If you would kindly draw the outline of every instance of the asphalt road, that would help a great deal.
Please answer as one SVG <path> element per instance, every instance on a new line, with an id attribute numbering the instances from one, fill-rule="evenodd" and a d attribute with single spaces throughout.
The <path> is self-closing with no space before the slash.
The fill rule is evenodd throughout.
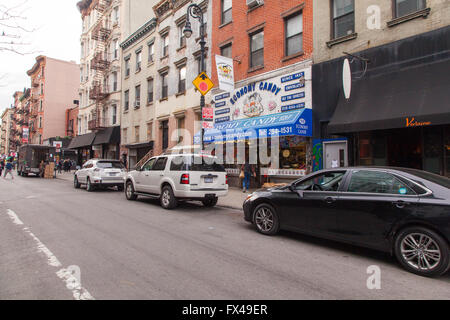
<path id="1" fill-rule="evenodd" d="M 14 181 L 0 179 L 0 299 L 72 299 L 76 298 L 111 299 L 450 299 L 450 273 L 438 279 L 423 278 L 406 272 L 387 254 L 290 233 L 272 237 L 262 236 L 243 220 L 241 211 L 223 208 L 207 209 L 196 203 L 187 203 L 173 211 L 162 210 L 156 201 L 147 199 L 129 202 L 122 193 L 115 191 L 102 191 L 87 193 L 84 189 L 75 190 L 69 181 L 17 177 Z M 377 265 L 381 271 L 381 289 L 367 289 L 367 267 Z"/>

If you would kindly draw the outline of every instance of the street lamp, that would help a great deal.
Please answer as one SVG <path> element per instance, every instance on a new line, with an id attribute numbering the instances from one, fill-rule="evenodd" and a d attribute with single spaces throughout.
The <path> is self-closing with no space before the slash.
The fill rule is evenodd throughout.
<path id="1" fill-rule="evenodd" d="M 206 46 L 204 25 L 203 10 L 196 4 L 192 4 L 187 7 L 186 21 L 183 33 L 186 38 L 190 38 L 193 33 L 190 21 L 190 17 L 199 20 L 200 24 L 200 35 L 201 57 L 201 68 L 200 72 L 206 72 L 205 61 L 205 44 Z M 205 106 L 205 97 L 201 94 L 200 103 L 202 124 L 201 133 L 201 151 L 205 150 L 204 149 L 204 139 L 203 116 L 203 109 Z"/>

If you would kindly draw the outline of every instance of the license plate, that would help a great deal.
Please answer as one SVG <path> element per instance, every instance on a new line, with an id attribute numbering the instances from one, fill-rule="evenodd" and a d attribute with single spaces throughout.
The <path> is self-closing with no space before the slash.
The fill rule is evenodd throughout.
<path id="1" fill-rule="evenodd" d="M 112 176 L 116 176 L 116 173 L 111 173 L 108 175 Z"/>
<path id="2" fill-rule="evenodd" d="M 205 184 L 206 183 L 213 183 L 213 178 L 211 177 L 212 178 L 206 177 L 204 179 Z"/>

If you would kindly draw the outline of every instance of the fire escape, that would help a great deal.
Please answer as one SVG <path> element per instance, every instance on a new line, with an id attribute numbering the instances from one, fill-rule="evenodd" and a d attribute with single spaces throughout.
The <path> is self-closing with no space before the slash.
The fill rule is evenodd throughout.
<path id="1" fill-rule="evenodd" d="M 105 79 L 110 63 L 107 52 L 107 41 L 111 33 L 111 31 L 107 24 L 107 18 L 105 13 L 109 5 L 111 5 L 112 0 L 97 0 L 94 9 L 98 11 L 99 17 L 97 25 L 92 32 L 91 38 L 96 41 L 96 45 L 94 53 L 94 57 L 91 61 L 91 68 L 94 72 L 93 80 L 89 95 L 89 98 L 95 101 L 95 109 L 92 115 L 92 119 L 88 124 L 88 130 L 100 130 L 106 127 L 102 118 L 102 110 L 105 105 L 109 92 Z"/>

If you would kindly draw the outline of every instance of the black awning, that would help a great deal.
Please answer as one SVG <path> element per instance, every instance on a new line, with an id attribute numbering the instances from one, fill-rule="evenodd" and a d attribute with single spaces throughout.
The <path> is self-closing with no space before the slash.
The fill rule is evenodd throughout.
<path id="1" fill-rule="evenodd" d="M 74 149 L 86 147 L 90 147 L 95 138 L 95 133 L 89 133 L 87 134 L 86 134 L 74 137 L 71 141 L 68 147 L 68 149 Z"/>
<path id="2" fill-rule="evenodd" d="M 110 144 L 116 144 L 120 143 L 120 128 L 119 126 L 115 126 L 113 127 L 109 127 L 101 131 L 97 132 L 96 136 L 94 140 L 93 145 Z"/>
<path id="3" fill-rule="evenodd" d="M 147 143 L 143 143 L 131 144 L 124 146 L 129 149 L 135 149 L 146 148 L 153 149 L 154 143 L 155 142 L 151 141 Z"/>
<path id="4" fill-rule="evenodd" d="M 435 63 L 384 74 L 380 76 L 366 77 L 353 83 L 351 96 L 348 101 L 341 95 L 335 112 L 328 126 L 328 133 L 341 133 L 431 125 L 450 124 L 450 60 Z"/>

